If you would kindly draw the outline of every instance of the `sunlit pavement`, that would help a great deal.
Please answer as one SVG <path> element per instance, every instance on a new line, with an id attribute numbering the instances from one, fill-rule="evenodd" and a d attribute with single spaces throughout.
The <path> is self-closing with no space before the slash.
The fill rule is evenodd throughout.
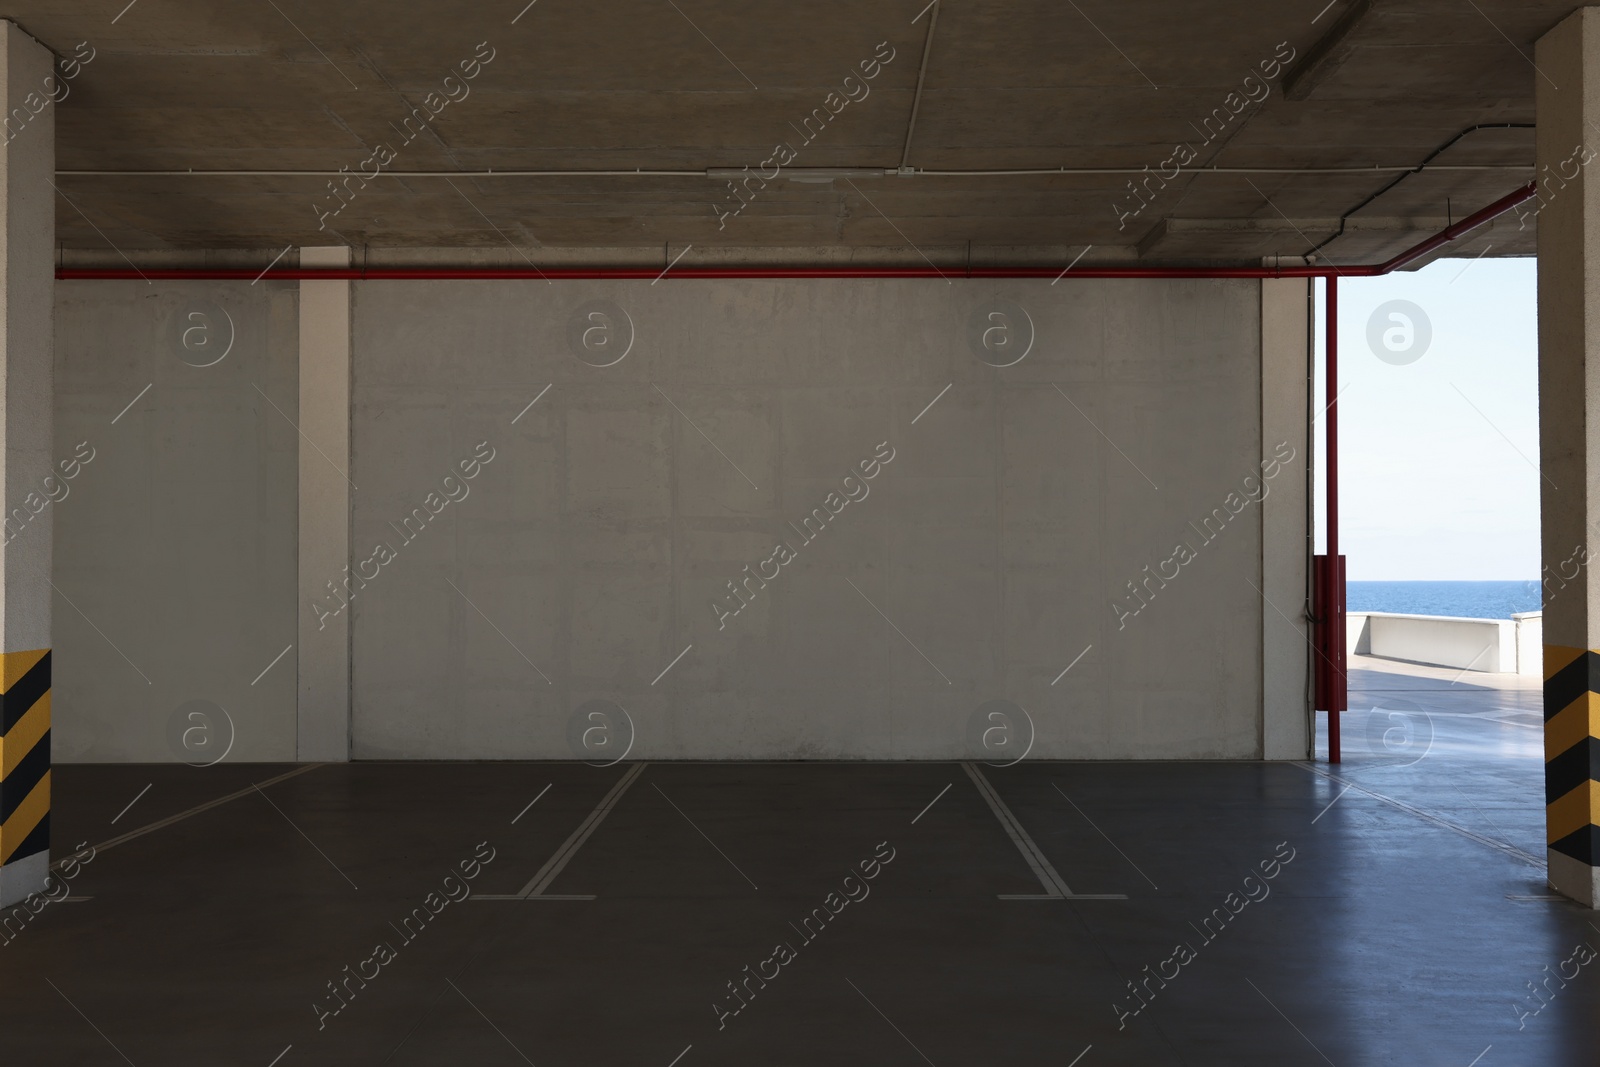
<path id="1" fill-rule="evenodd" d="M 1475 672 L 1419 665 L 1367 656 L 1351 656 L 1349 710 L 1342 719 L 1342 764 L 1324 768 L 1351 782 L 1424 809 L 1458 826 L 1499 842 L 1544 862 L 1543 743 L 1542 680 L 1536 676 Z M 1318 715 L 1317 759 L 1327 759 L 1327 716 Z"/>

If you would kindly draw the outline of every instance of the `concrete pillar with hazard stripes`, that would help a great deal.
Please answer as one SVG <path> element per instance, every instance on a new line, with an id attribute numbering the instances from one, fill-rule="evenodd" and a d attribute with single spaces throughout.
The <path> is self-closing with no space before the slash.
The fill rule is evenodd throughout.
<path id="1" fill-rule="evenodd" d="M 1600 900 L 1600 793 L 1600 652 L 1546 645 L 1544 682 L 1547 830 L 1551 885 L 1594 907 Z"/>
<path id="2" fill-rule="evenodd" d="M 1600 902 L 1600 650 L 1600 575 L 1591 546 L 1600 544 L 1600 295 L 1600 147 L 1600 7 L 1575 11 L 1542 38 L 1537 46 L 1538 279 L 1542 553 L 1543 557 L 1546 793 L 1549 882 L 1555 890 L 1593 908 Z"/>
<path id="3" fill-rule="evenodd" d="M 10 22 L 0 21 L 0 284 L 0 497 L 5 509 L 0 545 L 0 906 L 8 906 L 43 888 L 48 871 L 50 784 L 51 508 L 42 503 L 54 489 L 52 452 L 54 239 L 54 95 L 59 92 L 53 54 Z M 19 511 L 27 521 L 12 521 Z"/>
<path id="4" fill-rule="evenodd" d="M 5 689 L 0 695 L 0 879 L 0 907 L 42 889 L 48 865 L 50 790 L 50 652 L 43 649 L 0 655 L 0 682 Z"/>

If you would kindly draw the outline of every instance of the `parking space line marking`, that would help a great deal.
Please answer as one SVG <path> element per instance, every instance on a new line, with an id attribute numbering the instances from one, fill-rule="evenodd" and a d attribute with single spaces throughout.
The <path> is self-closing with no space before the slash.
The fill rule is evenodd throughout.
<path id="1" fill-rule="evenodd" d="M 96 855 L 111 848 L 257 791 L 256 786 L 252 785 L 243 789 L 157 821 L 93 846 Z M 300 766 L 284 774 L 263 781 L 260 785 L 269 786 L 323 766 L 320 762 Z M 75 853 L 51 864 L 50 870 L 54 871 L 79 853 Z"/>
<path id="2" fill-rule="evenodd" d="M 1292 765 L 1329 780 L 1351 788 L 1395 808 L 1494 849 L 1532 866 L 1540 868 L 1546 866 L 1544 861 L 1516 846 L 1472 831 L 1431 812 L 1416 807 L 1301 761 L 1290 761 Z"/>
<path id="3" fill-rule="evenodd" d="M 1522 728 L 1543 731 L 1543 725 L 1517 722 L 1489 717 L 1482 717 L 1479 721 L 1490 721 L 1510 726 Z M 1439 714 L 1437 711 L 1430 714 Z"/>
<path id="4" fill-rule="evenodd" d="M 1047 897 L 1056 898 L 1072 896 L 1072 892 L 982 774 L 971 762 L 962 762 L 962 766 L 1045 889 Z"/>
<path id="5" fill-rule="evenodd" d="M 641 761 L 629 769 L 602 799 L 594 809 L 524 887 L 515 894 L 516 899 L 527 899 L 544 896 L 543 891 L 553 882 L 619 801 L 622 796 L 649 764 Z M 567 896 L 559 899 L 593 899 L 580 896 Z M 497 899 L 481 896 L 477 899 Z"/>

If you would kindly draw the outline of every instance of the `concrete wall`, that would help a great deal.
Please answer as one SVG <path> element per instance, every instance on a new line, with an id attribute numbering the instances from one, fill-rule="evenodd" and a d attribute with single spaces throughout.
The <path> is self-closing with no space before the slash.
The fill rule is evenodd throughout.
<path id="1" fill-rule="evenodd" d="M 203 762 L 220 753 L 232 722 L 231 762 L 295 758 L 295 652 L 291 649 L 259 682 L 251 683 L 295 637 L 296 432 L 291 423 L 297 408 L 295 287 L 280 283 L 64 282 L 56 285 L 55 458 L 92 453 L 51 509 L 54 520 L 55 649 L 53 742 L 58 761 Z"/>
<path id="2" fill-rule="evenodd" d="M 211 756 L 175 743 L 196 700 L 217 743 L 232 725 L 230 761 L 295 759 L 298 645 L 352 624 L 353 750 L 356 758 L 596 758 L 577 741 L 597 700 L 626 710 L 642 757 L 940 758 L 1002 755 L 973 747 L 1002 700 L 1015 744 L 1040 757 L 1259 757 L 1264 742 L 1261 586 L 1293 579 L 1292 551 L 1263 578 L 1260 473 L 1267 458 L 1274 504 L 1304 499 L 1303 433 L 1271 405 L 1261 375 L 1263 305 L 1255 282 L 693 282 L 658 283 L 367 283 L 354 286 L 351 538 L 356 575 L 297 573 L 297 466 L 314 448 L 297 434 L 299 321 L 295 287 L 264 283 L 63 283 L 57 287 L 57 452 L 95 452 L 56 504 L 57 744 L 61 760 L 188 760 Z M 818 507 L 830 521 L 810 542 L 795 530 Z M 1261 439 L 1266 414 L 1286 426 L 1283 443 Z M 781 540 L 795 552 L 790 563 L 766 563 Z M 1291 731 L 1304 708 L 1279 709 Z"/>
<path id="3" fill-rule="evenodd" d="M 1261 440 L 1261 290 L 1255 282 L 673 282 L 380 282 L 355 285 L 352 544 L 359 574 L 349 609 L 333 596 L 300 611 L 353 613 L 353 754 L 358 758 L 572 758 L 575 714 L 591 700 L 614 701 L 633 722 L 635 757 L 908 758 L 964 756 L 989 701 L 1015 701 L 1036 727 L 1035 757 L 1259 757 L 1262 733 L 1261 506 L 1246 499 L 1278 442 Z M 891 448 L 894 455 L 810 544 L 790 526 L 846 489 L 845 475 Z M 748 565 L 771 576 L 736 616 L 728 586 Z M 765 564 L 781 540 L 795 552 L 792 562 Z M 1282 445 L 1299 456 L 1304 431 Z"/>

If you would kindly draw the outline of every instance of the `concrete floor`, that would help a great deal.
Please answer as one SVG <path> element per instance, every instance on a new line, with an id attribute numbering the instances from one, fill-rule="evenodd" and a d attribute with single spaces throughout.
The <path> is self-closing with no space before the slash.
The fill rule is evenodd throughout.
<path id="1" fill-rule="evenodd" d="M 1046 890 L 963 767 L 952 764 L 652 764 L 643 769 L 547 890 L 595 898 L 450 902 L 408 943 L 394 927 L 476 851 L 493 857 L 470 884 L 475 895 L 515 894 L 541 871 L 630 768 L 562 764 L 361 764 L 317 767 L 254 791 L 292 766 L 60 766 L 56 772 L 55 852 L 156 824 L 160 828 L 100 850 L 70 884 L 80 899 L 48 906 L 0 949 L 0 1054 L 7 1065 L 422 1064 L 654 1065 L 999 1064 L 1457 1065 L 1594 1065 L 1600 965 L 1567 964 L 1582 943 L 1600 947 L 1596 914 L 1550 898 L 1544 885 L 1538 687 L 1532 680 L 1438 671 L 1357 658 L 1343 765 L 1028 763 L 982 773 L 1073 894 L 1125 894 L 1128 899 L 1002 899 Z M 862 859 L 894 856 L 810 943 L 794 929 Z M 719 1029 L 717 1009 L 746 965 L 778 973 Z M 348 965 L 375 975 L 337 1015 L 327 986 Z M 1139 1013 L 1126 982 L 1161 969 L 1172 976 Z M 1232 892 L 1236 913 L 1208 940 L 1197 927 Z M 362 964 L 381 940 L 395 951 L 386 965 Z M 165 825 L 159 823 L 242 789 L 243 795 Z M 779 941 L 795 950 L 786 965 L 764 964 Z M 1550 979 L 1541 1002 L 1527 985 Z"/>

